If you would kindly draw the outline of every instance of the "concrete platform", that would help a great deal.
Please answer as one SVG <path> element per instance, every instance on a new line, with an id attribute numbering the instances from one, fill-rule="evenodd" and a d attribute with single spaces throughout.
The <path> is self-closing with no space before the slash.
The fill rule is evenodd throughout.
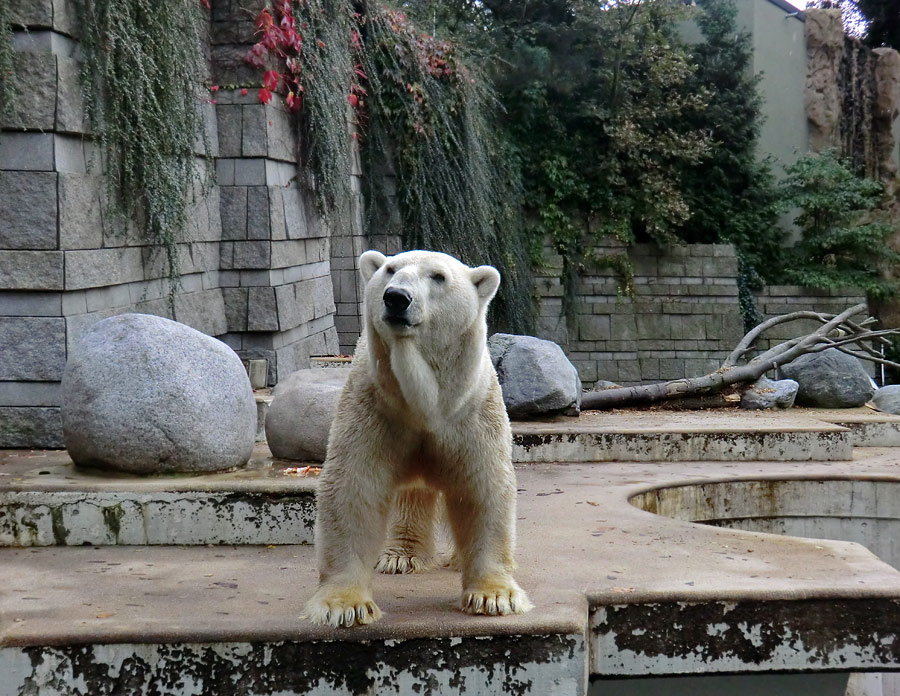
<path id="1" fill-rule="evenodd" d="M 513 423 L 514 462 L 573 462 L 584 461 L 607 462 L 737 461 L 777 460 L 782 461 L 830 461 L 851 459 L 854 442 L 851 429 L 843 425 L 837 425 L 816 413 L 791 410 L 782 412 L 713 409 L 706 411 L 634 411 L 586 412 L 577 418 L 558 417 L 545 420 Z M 900 418 L 891 416 L 899 427 Z"/>
<path id="2" fill-rule="evenodd" d="M 265 444 L 258 446 L 249 465 L 238 471 L 212 475 L 151 478 L 95 472 L 75 467 L 64 451 L 0 451 L 0 546 L 211 544 L 285 544 L 312 543 L 315 481 L 285 474 L 285 469 L 298 463 L 273 461 Z M 872 428 L 882 427 L 880 440 L 900 426 L 900 417 L 883 417 L 864 409 L 851 413 L 838 411 L 773 413 L 726 410 L 679 412 L 619 411 L 514 423 L 514 462 L 529 462 L 718 461 L 838 461 L 852 458 L 853 440 L 859 433 L 867 443 L 880 441 Z M 840 417 L 844 426 L 830 422 Z"/>
<path id="3" fill-rule="evenodd" d="M 264 444 L 258 445 L 248 466 L 239 470 L 216 474 L 149 477 L 97 472 L 75 466 L 65 451 L 0 451 L 0 546 L 106 545 L 249 544 L 311 544 L 315 513 L 315 481 L 287 473 L 286 467 L 296 467 L 296 462 L 275 462 Z"/>
<path id="4" fill-rule="evenodd" d="M 900 669 L 900 573 L 860 545 L 848 542 L 803 539 L 701 525 L 656 515 L 633 506 L 628 500 L 657 489 L 728 480 L 875 480 L 900 484 L 900 465 L 894 449 L 867 449 L 848 462 L 700 462 L 518 465 L 519 580 L 538 607 L 526 616 L 495 618 L 471 617 L 458 613 L 459 575 L 444 568 L 413 576 L 378 576 L 374 595 L 386 615 L 383 621 L 357 631 L 311 627 L 298 617 L 316 582 L 312 547 L 306 545 L 256 546 L 125 546 L 0 548 L 0 694 L 88 693 L 98 695 L 138 692 L 149 685 L 170 685 L 159 693 L 223 694 L 491 693 L 584 694 L 592 679 L 661 675 L 778 672 L 818 673 Z M 290 490 L 304 495 L 308 482 L 289 481 Z"/>

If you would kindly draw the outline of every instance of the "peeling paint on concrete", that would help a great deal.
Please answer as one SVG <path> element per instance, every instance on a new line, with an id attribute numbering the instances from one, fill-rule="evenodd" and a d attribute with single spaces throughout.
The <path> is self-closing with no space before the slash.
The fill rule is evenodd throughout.
<path id="1" fill-rule="evenodd" d="M 223 696 L 227 694 L 252 694 L 260 696 L 372 695 L 417 694 L 424 696 L 468 694 L 579 696 L 587 690 L 584 666 L 586 658 L 583 636 L 570 635 L 545 635 L 541 636 L 503 636 L 381 641 L 320 641 L 310 642 L 179 644 L 124 644 L 0 649 L 1 696 L 112 696 L 121 694 L 152 693 L 161 696 Z"/>
<path id="2" fill-rule="evenodd" d="M 244 544 L 312 544 L 315 515 L 314 493 L 310 491 L 289 494 L 257 491 L 231 492 L 186 491 L 141 493 L 130 491 L 99 492 L 95 491 L 2 491 L 0 495 L 0 546 L 104 545 L 117 544 L 141 545 Z"/>
<path id="3" fill-rule="evenodd" d="M 900 599 L 822 599 L 731 602 L 673 602 L 602 606 L 593 609 L 590 622 L 592 673 L 611 676 L 732 672 L 900 669 Z M 634 629 L 647 629 L 644 634 Z"/>
<path id="4" fill-rule="evenodd" d="M 628 433 L 578 432 L 536 433 L 525 430 L 513 432 L 513 461 L 542 463 L 595 461 L 600 462 L 747 461 L 831 461 L 851 459 L 853 443 L 850 431 L 824 427 L 821 431 L 782 432 L 776 431 L 712 432 L 642 432 Z"/>

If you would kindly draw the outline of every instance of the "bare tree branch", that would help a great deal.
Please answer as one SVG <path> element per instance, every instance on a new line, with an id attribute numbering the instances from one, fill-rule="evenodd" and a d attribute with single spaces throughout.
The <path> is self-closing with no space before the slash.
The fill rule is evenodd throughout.
<path id="1" fill-rule="evenodd" d="M 820 352 L 832 348 L 861 359 L 900 368 L 900 364 L 885 359 L 867 343 L 891 344 L 887 336 L 900 335 L 900 329 L 871 330 L 867 328 L 877 320 L 870 317 L 858 322 L 851 321 L 853 317 L 866 311 L 866 304 L 860 303 L 836 315 L 807 311 L 795 312 L 770 318 L 747 333 L 719 368 L 711 374 L 659 383 L 586 392 L 582 397 L 582 410 L 601 409 L 679 398 L 689 395 L 702 395 L 714 393 L 734 384 L 755 381 L 768 371 L 791 362 L 801 355 Z M 766 331 L 781 324 L 804 319 L 819 321 L 822 325 L 815 331 L 778 344 L 746 362 L 737 364 L 755 349 L 751 347 Z M 859 351 L 848 347 L 854 344 L 858 345 Z"/>

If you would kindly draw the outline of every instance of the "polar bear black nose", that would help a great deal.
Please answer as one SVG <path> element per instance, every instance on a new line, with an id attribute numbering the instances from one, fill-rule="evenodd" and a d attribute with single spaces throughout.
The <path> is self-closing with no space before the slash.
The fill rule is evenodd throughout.
<path id="1" fill-rule="evenodd" d="M 387 288 L 383 295 L 383 300 L 388 312 L 392 314 L 401 314 L 408 308 L 412 300 L 410 293 L 402 288 Z"/>

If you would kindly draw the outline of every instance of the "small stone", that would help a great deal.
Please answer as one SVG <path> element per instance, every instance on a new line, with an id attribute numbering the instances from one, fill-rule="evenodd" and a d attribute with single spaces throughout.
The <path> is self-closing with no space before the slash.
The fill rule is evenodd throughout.
<path id="1" fill-rule="evenodd" d="M 900 385 L 887 385 L 876 390 L 871 400 L 875 407 L 879 410 L 883 412 L 896 415 L 900 415 Z"/>
<path id="2" fill-rule="evenodd" d="M 600 379 L 595 382 L 592 388 L 592 391 L 606 391 L 604 390 L 623 388 L 623 385 L 607 380 Z"/>
<path id="3" fill-rule="evenodd" d="M 581 384 L 577 370 L 568 359 L 560 346 L 553 342 L 529 336 L 497 333 L 490 337 L 488 345 L 492 361 L 497 372 L 508 414 L 512 418 L 561 413 L 568 415 L 576 415 L 580 412 Z"/>
<path id="4" fill-rule="evenodd" d="M 833 348 L 820 352 L 802 355 L 790 363 L 782 366 L 781 373 L 783 377 L 795 380 L 799 386 L 796 401 L 798 405 L 826 408 L 850 408 L 864 405 L 876 391 L 871 380 L 858 359 Z"/>
<path id="5" fill-rule="evenodd" d="M 165 318 L 141 314 L 122 314 L 98 322 L 75 343 L 62 378 L 62 410 L 63 434 L 67 449 L 75 464 L 140 474 L 189 473 L 224 470 L 247 463 L 254 446 L 257 410 L 253 392 L 240 358 L 226 344 L 180 323 Z"/>
<path id="6" fill-rule="evenodd" d="M 792 407 L 799 389 L 798 383 L 791 379 L 773 381 L 763 376 L 747 389 L 743 394 L 740 402 L 741 408 L 753 410 L 777 408 L 783 409 Z"/>
<path id="7" fill-rule="evenodd" d="M 266 438 L 273 456 L 280 459 L 321 462 L 325 460 L 330 429 L 336 413 L 339 399 L 350 372 L 347 368 L 310 368 L 295 371 L 276 385 L 265 423 Z"/>

